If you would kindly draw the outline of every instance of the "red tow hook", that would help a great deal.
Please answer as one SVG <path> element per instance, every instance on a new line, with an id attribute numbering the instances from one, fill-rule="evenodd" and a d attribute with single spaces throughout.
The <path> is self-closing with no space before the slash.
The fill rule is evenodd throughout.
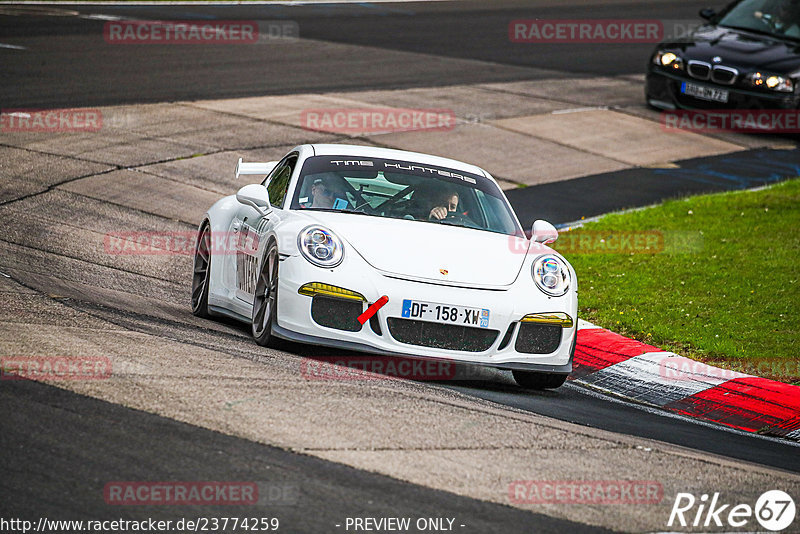
<path id="1" fill-rule="evenodd" d="M 366 309 L 357 319 L 359 323 L 363 325 L 367 321 L 382 307 L 389 301 L 389 297 L 384 295 Z"/>

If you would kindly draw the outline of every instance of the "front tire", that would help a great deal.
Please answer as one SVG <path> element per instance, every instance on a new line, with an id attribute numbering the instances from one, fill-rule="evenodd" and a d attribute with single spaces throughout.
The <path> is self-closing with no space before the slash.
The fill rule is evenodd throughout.
<path id="1" fill-rule="evenodd" d="M 256 343 L 262 346 L 274 346 L 275 340 L 271 333 L 272 327 L 276 319 L 277 309 L 278 263 L 279 263 L 277 245 L 274 240 L 269 242 L 261 268 L 256 286 L 253 305 L 252 326 L 252 333 Z"/>
<path id="2" fill-rule="evenodd" d="M 206 220 L 201 227 L 196 244 L 194 259 L 191 302 L 193 315 L 204 318 L 209 318 L 208 303 L 210 276 L 211 254 L 211 233 L 209 224 Z"/>
<path id="3" fill-rule="evenodd" d="M 529 389 L 555 389 L 563 385 L 569 374 L 561 373 L 542 373 L 529 371 L 511 370 L 515 380 L 522 388 Z"/>

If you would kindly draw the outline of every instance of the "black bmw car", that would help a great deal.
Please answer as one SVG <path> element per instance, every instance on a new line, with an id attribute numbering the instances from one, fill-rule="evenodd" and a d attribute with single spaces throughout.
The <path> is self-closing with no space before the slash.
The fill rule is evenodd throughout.
<path id="1" fill-rule="evenodd" d="M 687 38 L 663 42 L 657 46 L 648 64 L 645 93 L 648 105 L 664 109 L 800 109 L 800 0 L 737 0 L 718 13 L 711 9 L 701 10 L 700 15 L 708 22 L 696 30 Z"/>

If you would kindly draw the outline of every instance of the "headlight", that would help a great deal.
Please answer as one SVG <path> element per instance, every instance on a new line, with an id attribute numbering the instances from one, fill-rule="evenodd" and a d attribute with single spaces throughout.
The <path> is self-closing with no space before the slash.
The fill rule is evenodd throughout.
<path id="1" fill-rule="evenodd" d="M 669 52 L 660 50 L 653 56 L 653 63 L 665 67 L 674 69 L 679 70 L 683 68 L 683 63 L 682 59 L 672 52 Z"/>
<path id="2" fill-rule="evenodd" d="M 298 246 L 301 252 L 306 259 L 313 264 L 322 267 L 330 268 L 335 267 L 341 263 L 343 259 L 343 246 L 341 241 L 334 233 L 329 230 L 319 226 L 309 226 L 302 231 L 298 237 Z"/>
<path id="3" fill-rule="evenodd" d="M 792 92 L 794 88 L 791 80 L 782 76 L 764 74 L 760 72 L 748 74 L 747 79 L 753 86 L 758 87 L 767 88 L 771 90 L 783 92 Z"/>
<path id="4" fill-rule="evenodd" d="M 532 275 L 534 280 L 541 291 L 550 296 L 562 296 L 569 290 L 570 284 L 570 275 L 569 270 L 562 260 L 552 255 L 544 255 L 537 258 L 534 262 L 532 268 Z"/>

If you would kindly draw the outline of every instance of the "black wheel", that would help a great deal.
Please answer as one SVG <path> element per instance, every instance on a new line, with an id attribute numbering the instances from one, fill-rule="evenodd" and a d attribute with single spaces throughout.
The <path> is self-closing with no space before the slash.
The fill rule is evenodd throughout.
<path id="1" fill-rule="evenodd" d="M 207 221 L 201 227 L 196 244 L 194 259 L 191 302 L 192 306 L 192 313 L 196 316 L 206 318 L 210 317 L 208 309 L 208 302 L 210 271 L 211 249 L 211 231 Z"/>
<path id="2" fill-rule="evenodd" d="M 554 389 L 563 385 L 567 378 L 568 374 L 560 373 L 541 373 L 528 371 L 512 370 L 513 377 L 520 386 L 527 389 Z"/>
<path id="3" fill-rule="evenodd" d="M 278 264 L 278 252 L 276 243 L 272 240 L 268 245 L 266 254 L 262 263 L 256 286 L 253 305 L 252 332 L 255 341 L 262 346 L 270 346 L 274 344 L 274 339 L 271 332 L 277 310 Z"/>

